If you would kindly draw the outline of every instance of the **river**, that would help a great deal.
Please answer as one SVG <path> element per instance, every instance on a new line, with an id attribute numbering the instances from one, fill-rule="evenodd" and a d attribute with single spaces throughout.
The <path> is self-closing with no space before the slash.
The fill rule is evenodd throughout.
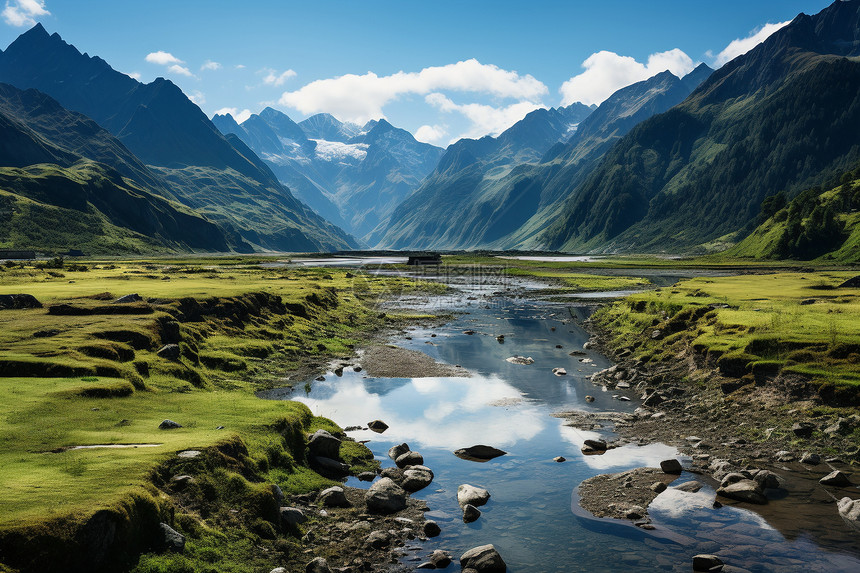
<path id="1" fill-rule="evenodd" d="M 386 454 L 390 446 L 404 442 L 423 455 L 425 462 L 436 474 L 431 486 L 412 495 L 426 501 L 431 510 L 427 515 L 442 526 L 442 536 L 405 547 L 402 563 L 415 566 L 437 547 L 457 555 L 471 547 L 492 542 L 513 572 L 630 571 L 689 571 L 693 555 L 712 552 L 740 571 L 860 571 L 857 547 L 821 544 L 808 534 L 788 538 L 757 513 L 741 507 L 713 508 L 714 490 L 707 486 L 696 494 L 667 489 L 648 509 L 656 530 L 644 531 L 624 522 L 591 518 L 578 507 L 576 489 L 580 481 L 598 474 L 654 465 L 678 453 L 666 444 L 627 445 L 598 456 L 585 456 L 579 451 L 584 439 L 599 435 L 569 427 L 551 413 L 572 409 L 631 412 L 639 405 L 633 390 L 625 392 L 630 401 L 614 399 L 625 391 L 602 392 L 586 376 L 612 364 L 606 357 L 582 347 L 590 336 L 579 324 L 591 312 L 586 300 L 561 304 L 532 299 L 529 294 L 540 283 L 452 280 L 460 288 L 455 294 L 436 297 L 402 296 L 385 304 L 389 308 L 455 313 L 456 318 L 443 326 L 410 328 L 390 342 L 399 346 L 424 352 L 439 361 L 463 366 L 473 374 L 468 378 L 371 378 L 347 368 L 341 377 L 327 372 L 325 381 L 274 394 L 306 403 L 315 414 L 328 417 L 345 427 L 382 419 L 391 427 L 381 435 L 367 430 L 350 432 L 350 436 L 366 443 L 385 468 L 393 464 Z M 457 487 L 464 482 L 489 489 L 492 497 L 476 522 L 464 524 L 456 500 Z M 505 449 L 508 454 L 482 464 L 460 459 L 452 451 L 478 443 Z M 516 355 L 532 357 L 532 365 L 511 364 L 504 359 Z M 370 485 L 350 478 L 347 485 L 366 489 Z M 673 485 L 697 478 L 686 471 Z M 554 376 L 552 368 L 565 367 L 567 376 Z M 566 462 L 552 461 L 562 455 Z M 586 403 L 586 394 L 596 398 Z"/>

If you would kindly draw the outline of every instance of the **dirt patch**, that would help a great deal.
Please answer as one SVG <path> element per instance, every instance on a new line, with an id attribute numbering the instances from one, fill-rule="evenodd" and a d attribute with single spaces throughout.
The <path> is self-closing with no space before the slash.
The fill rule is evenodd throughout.
<path id="1" fill-rule="evenodd" d="M 386 345 L 375 345 L 367 348 L 361 358 L 361 364 L 370 377 L 404 378 L 441 377 L 469 377 L 470 373 L 465 369 L 461 367 L 437 362 L 427 355 L 417 351 Z"/>

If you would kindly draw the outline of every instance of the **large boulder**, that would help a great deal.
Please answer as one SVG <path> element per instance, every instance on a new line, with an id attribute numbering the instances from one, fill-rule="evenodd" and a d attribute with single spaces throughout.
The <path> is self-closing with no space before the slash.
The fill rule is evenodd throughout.
<path id="1" fill-rule="evenodd" d="M 474 505 L 467 504 L 463 506 L 463 521 L 466 523 L 470 523 L 476 521 L 481 515 L 481 511 L 477 509 Z"/>
<path id="2" fill-rule="evenodd" d="M 348 507 L 350 504 L 347 499 L 343 488 L 339 486 L 334 486 L 324 490 L 319 494 L 318 499 L 324 507 Z"/>
<path id="3" fill-rule="evenodd" d="M 847 487 L 853 485 L 847 474 L 838 470 L 836 470 L 820 479 L 819 484 L 837 487 Z"/>
<path id="4" fill-rule="evenodd" d="M 468 504 L 475 506 L 480 506 L 486 504 L 490 497 L 490 493 L 485 489 L 468 484 L 463 484 L 458 487 L 457 497 L 459 505 L 463 507 Z"/>
<path id="5" fill-rule="evenodd" d="M 423 456 L 420 453 L 412 451 L 407 451 L 407 452 L 397 457 L 395 463 L 398 468 L 405 468 L 409 466 L 419 466 L 424 464 Z"/>
<path id="6" fill-rule="evenodd" d="M 305 573 L 332 573 L 330 568 L 327 563 L 325 559 L 321 557 L 317 557 L 308 563 L 305 568 Z"/>
<path id="7" fill-rule="evenodd" d="M 458 457 L 465 459 L 471 459 L 483 461 L 489 460 L 506 454 L 507 452 L 491 446 L 483 445 L 475 445 L 470 447 L 459 449 L 454 452 Z"/>
<path id="8" fill-rule="evenodd" d="M 472 569 L 480 573 L 503 573 L 507 570 L 506 565 L 499 553 L 492 544 L 488 544 L 470 549 L 461 555 L 460 560 L 462 570 Z"/>
<path id="9" fill-rule="evenodd" d="M 280 519 L 282 526 L 292 527 L 306 522 L 307 518 L 301 509 L 293 507 L 281 507 L 279 511 Z"/>
<path id="10" fill-rule="evenodd" d="M 661 469 L 664 473 L 671 474 L 678 474 L 682 473 L 682 467 L 680 462 L 676 459 L 668 459 L 660 462 Z"/>
<path id="11" fill-rule="evenodd" d="M 368 423 L 368 428 L 373 431 L 377 433 L 382 433 L 390 427 L 384 422 L 380 420 L 374 420 Z"/>
<path id="12" fill-rule="evenodd" d="M 177 344 L 166 344 L 157 351 L 157 355 L 162 358 L 168 360 L 179 360 L 181 353 L 181 347 Z"/>
<path id="13" fill-rule="evenodd" d="M 407 504 L 407 496 L 406 491 L 389 478 L 381 478 L 368 489 L 365 496 L 366 503 L 369 511 L 377 513 L 388 514 L 396 512 L 405 508 Z"/>
<path id="14" fill-rule="evenodd" d="M 43 305 L 32 295 L 28 294 L 12 294 L 10 295 L 0 295 L 0 310 L 5 309 L 25 309 L 42 308 Z"/>
<path id="15" fill-rule="evenodd" d="M 183 552 L 185 545 L 185 537 L 162 521 L 159 525 L 162 545 L 166 550 L 176 552 Z"/>
<path id="16" fill-rule="evenodd" d="M 743 479 L 726 486 L 718 488 L 716 492 L 717 494 L 730 499 L 757 504 L 767 504 L 767 499 L 762 492 L 760 486 L 756 481 L 748 479 Z"/>
<path id="17" fill-rule="evenodd" d="M 400 484 L 403 489 L 411 493 L 422 489 L 426 487 L 432 482 L 434 475 L 431 469 L 422 465 L 415 465 L 403 471 L 403 478 Z"/>
<path id="18" fill-rule="evenodd" d="M 388 455 L 393 462 L 400 456 L 410 451 L 410 447 L 406 443 L 402 443 L 389 448 Z"/>
<path id="19" fill-rule="evenodd" d="M 340 450 L 341 441 L 326 430 L 319 429 L 309 437 L 308 444 L 308 449 L 311 455 L 333 459 L 338 459 Z"/>
<path id="20" fill-rule="evenodd" d="M 693 571 L 698 572 L 717 572 L 723 570 L 723 561 L 715 555 L 705 554 L 701 554 L 693 557 Z"/>
<path id="21" fill-rule="evenodd" d="M 836 503 L 837 505 L 839 514 L 848 525 L 860 533 L 860 500 L 853 500 L 848 497 L 844 497 Z"/>

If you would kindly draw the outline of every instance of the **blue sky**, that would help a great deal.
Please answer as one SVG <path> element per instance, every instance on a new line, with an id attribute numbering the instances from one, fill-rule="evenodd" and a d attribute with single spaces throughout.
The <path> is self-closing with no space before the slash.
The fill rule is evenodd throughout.
<path id="1" fill-rule="evenodd" d="M 0 45 L 4 48 L 37 20 L 83 52 L 102 57 L 116 69 L 148 82 L 161 75 L 177 83 L 208 115 L 228 109 L 241 118 L 270 105 L 298 120 L 324 110 L 345 121 L 362 122 L 382 116 L 426 141 L 444 145 L 462 136 L 496 134 L 536 107 L 552 107 L 577 101 L 598 103 L 616 89 L 669 68 L 679 76 L 701 61 L 716 68 L 801 12 L 813 14 L 828 6 L 829 0 L 723 0 L 719 2 L 615 0 L 523 1 L 303 1 L 247 0 L 239 3 L 214 0 L 1 0 Z"/>

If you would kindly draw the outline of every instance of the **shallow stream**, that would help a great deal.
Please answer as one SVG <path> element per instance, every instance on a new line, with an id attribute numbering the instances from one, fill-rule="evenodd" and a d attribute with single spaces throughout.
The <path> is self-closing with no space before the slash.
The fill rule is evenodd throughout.
<path id="1" fill-rule="evenodd" d="M 432 508 L 427 517 L 440 523 L 442 536 L 407 547 L 402 562 L 416 566 L 435 548 L 447 549 L 456 557 L 466 549 L 491 542 L 496 546 L 512 572 L 631 571 L 690 571 L 692 555 L 712 552 L 733 566 L 750 571 L 860 571 L 860 543 L 852 547 L 842 542 L 824 548 L 802 533 L 790 540 L 758 514 L 735 506 L 713 509 L 714 489 L 707 487 L 694 494 L 669 489 L 658 497 L 649 509 L 656 531 L 646 531 L 618 521 L 594 519 L 578 508 L 576 489 L 580 481 L 597 474 L 655 465 L 678 452 L 664 444 L 628 445 L 599 456 L 585 456 L 579 451 L 584 439 L 598 434 L 568 427 L 551 413 L 572 409 L 631 412 L 639 405 L 634 391 L 626 390 L 630 402 L 612 398 L 626 391 L 602 392 L 585 377 L 612 363 L 590 349 L 582 356 L 570 356 L 570 351 L 581 351 L 589 335 L 578 325 L 589 314 L 589 308 L 531 300 L 527 295 L 530 284 L 520 284 L 517 298 L 488 294 L 494 289 L 476 285 L 455 296 L 400 299 L 409 308 L 462 313 L 445 326 L 413 329 L 392 341 L 396 345 L 426 353 L 440 361 L 463 366 L 474 374 L 469 378 L 371 378 L 347 368 L 341 377 L 327 372 L 325 381 L 273 393 L 269 396 L 303 401 L 318 415 L 329 417 L 345 428 L 380 418 L 391 427 L 381 435 L 368 430 L 349 432 L 354 439 L 364 440 L 385 468 L 394 464 L 386 455 L 390 446 L 404 442 L 421 454 L 436 476 L 431 486 L 415 494 Z M 464 524 L 456 500 L 457 487 L 464 482 L 486 488 L 492 496 L 476 523 Z M 482 443 L 506 450 L 508 454 L 483 464 L 456 458 L 453 450 Z M 532 365 L 511 364 L 504 359 L 516 355 L 534 358 Z M 351 477 L 347 485 L 364 488 L 370 485 Z M 567 376 L 555 376 L 551 369 L 565 367 Z M 674 485 L 697 477 L 685 472 Z M 591 404 L 584 400 L 589 394 L 596 398 Z M 552 461 L 562 455 L 567 462 Z"/>

